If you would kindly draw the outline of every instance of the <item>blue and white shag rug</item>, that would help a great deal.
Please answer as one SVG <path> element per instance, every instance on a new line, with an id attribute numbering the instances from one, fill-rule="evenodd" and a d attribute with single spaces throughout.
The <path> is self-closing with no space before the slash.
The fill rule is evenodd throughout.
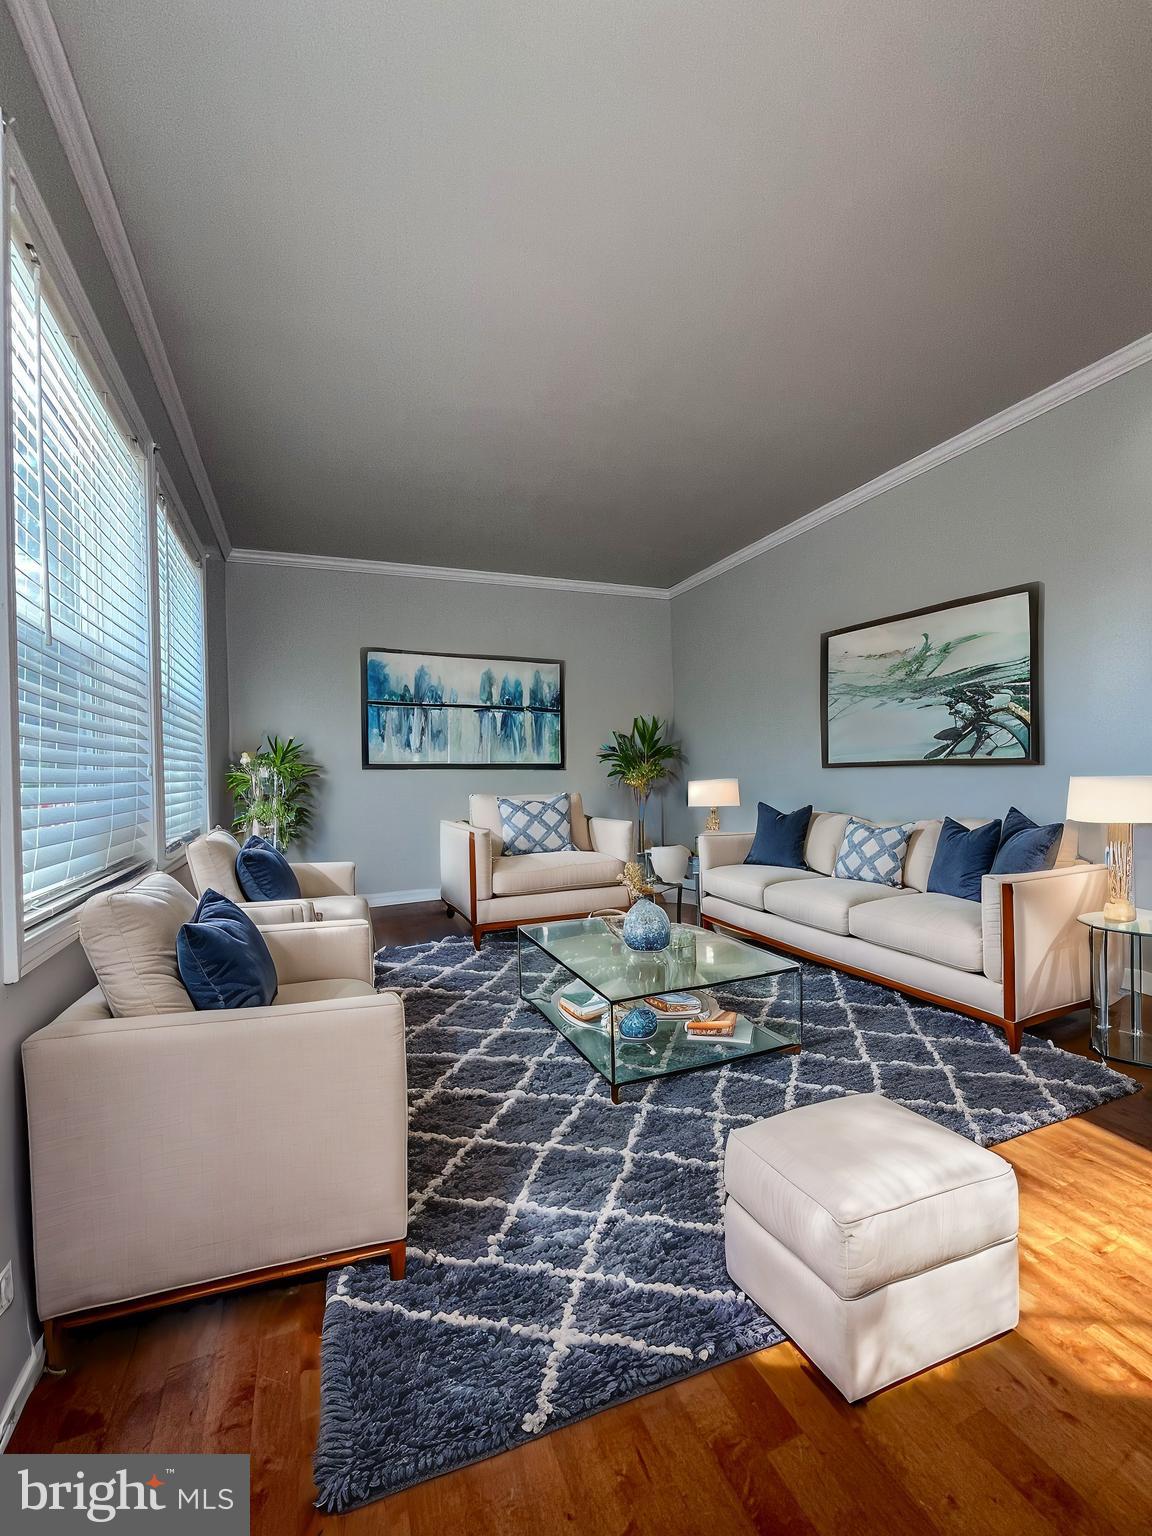
<path id="1" fill-rule="evenodd" d="M 404 996 L 408 1034 L 410 1219 L 407 1278 L 393 1284 L 385 1262 L 356 1265 L 330 1275 L 322 1341 L 321 1423 L 314 1468 L 322 1508 L 343 1510 L 483 1458 L 694 1372 L 781 1341 L 782 1331 L 732 1285 L 724 1266 L 721 1214 L 723 1148 L 733 1126 L 831 1096 L 878 1091 L 982 1144 L 1001 1142 L 1137 1090 L 1133 1080 L 1030 1035 L 1015 1057 L 998 1030 L 821 967 L 804 966 L 804 1049 L 625 1088 L 614 1107 L 606 1084 L 544 1018 L 518 999 L 516 944 L 490 939 L 478 954 L 469 939 L 453 938 L 379 952 L 376 984 Z"/>

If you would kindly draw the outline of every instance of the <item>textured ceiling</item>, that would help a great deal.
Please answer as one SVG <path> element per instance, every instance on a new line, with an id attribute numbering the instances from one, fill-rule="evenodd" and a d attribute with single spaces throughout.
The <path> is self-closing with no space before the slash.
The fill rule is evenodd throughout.
<path id="1" fill-rule="evenodd" d="M 180 0 L 50 0 L 233 541 L 241 546 L 667 585 L 1152 330 L 1149 88 L 1152 12 L 1146 0 L 627 0 Z"/>

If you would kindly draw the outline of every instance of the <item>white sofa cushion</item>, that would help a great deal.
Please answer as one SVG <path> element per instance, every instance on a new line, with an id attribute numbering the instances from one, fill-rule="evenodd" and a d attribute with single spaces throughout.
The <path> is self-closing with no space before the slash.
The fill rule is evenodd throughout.
<path id="1" fill-rule="evenodd" d="M 965 971 L 980 972 L 984 969 L 981 903 L 937 893 L 914 893 L 898 903 L 874 903 L 852 909 L 848 915 L 849 933 L 858 939 Z"/>
<path id="2" fill-rule="evenodd" d="M 492 892 L 494 897 L 513 896 L 613 885 L 623 872 L 623 861 L 593 852 L 571 851 L 569 852 L 524 854 L 509 857 L 499 856 L 493 860 L 492 877 Z M 620 906 L 627 905 L 624 889 L 620 886 Z"/>
<path id="3" fill-rule="evenodd" d="M 197 904 L 192 895 L 171 876 L 157 871 L 123 887 L 101 892 L 89 898 L 79 913 L 80 940 L 113 1016 L 119 1018 L 190 1012 L 193 1006 L 179 975 L 176 948 L 178 930 L 193 917 Z"/>
<path id="4" fill-rule="evenodd" d="M 1006 1161 L 952 1131 L 875 1093 L 828 1100 L 792 1110 L 731 1132 L 725 1156 L 725 1189 L 749 1214 L 843 1299 L 859 1297 L 887 1285 L 1015 1238 L 1018 1225 L 1017 1189 L 1013 1169 Z"/>
<path id="5" fill-rule="evenodd" d="M 780 866 L 738 864 L 708 869 L 705 876 L 705 889 L 707 893 L 760 910 L 762 909 L 764 892 L 768 885 L 799 880 L 812 880 L 821 878 L 812 871 Z"/>
<path id="6" fill-rule="evenodd" d="M 762 902 L 765 910 L 794 922 L 845 936 L 849 935 L 849 912 L 858 905 L 881 901 L 903 901 L 911 894 L 904 889 L 858 881 L 835 878 L 821 878 L 766 886 Z"/>
<path id="7" fill-rule="evenodd" d="M 475 793 L 469 796 L 469 822 L 472 826 L 485 828 L 492 833 L 493 858 L 500 856 L 503 845 L 503 829 L 499 805 L 500 795 Z M 578 850 L 593 851 L 587 817 L 583 811 L 581 794 L 569 791 L 571 839 Z M 507 800 L 551 800 L 558 791 L 529 795 L 503 796 Z"/>
<path id="8" fill-rule="evenodd" d="M 814 812 L 810 820 L 804 851 L 805 859 L 809 869 L 831 877 L 835 863 L 850 817 L 846 814 L 823 812 Z"/>

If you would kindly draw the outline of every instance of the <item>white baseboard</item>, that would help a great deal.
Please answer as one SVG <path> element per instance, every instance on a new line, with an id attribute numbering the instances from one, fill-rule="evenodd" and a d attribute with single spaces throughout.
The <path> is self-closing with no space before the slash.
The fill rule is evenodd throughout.
<path id="1" fill-rule="evenodd" d="M 42 1337 L 37 1340 L 24 1364 L 0 1413 L 0 1453 L 4 1452 L 21 1413 L 44 1369 L 44 1346 Z"/>
<path id="2" fill-rule="evenodd" d="M 423 888 L 421 889 L 399 890 L 373 894 L 367 894 L 364 898 L 372 908 L 406 904 L 423 903 L 440 900 L 440 888 Z"/>

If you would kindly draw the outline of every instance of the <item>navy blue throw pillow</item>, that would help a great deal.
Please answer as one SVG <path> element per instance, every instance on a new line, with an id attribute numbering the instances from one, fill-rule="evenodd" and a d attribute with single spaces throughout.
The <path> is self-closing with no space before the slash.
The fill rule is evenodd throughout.
<path id="1" fill-rule="evenodd" d="M 300 899 L 301 893 L 299 883 L 289 863 L 273 845 L 257 835 L 248 838 L 236 857 L 236 877 L 246 899 L 251 902 L 290 900 Z"/>
<path id="2" fill-rule="evenodd" d="M 210 888 L 203 893 L 191 920 L 180 928 L 177 937 L 177 957 L 180 977 L 197 1011 L 268 1006 L 277 994 L 277 974 L 270 950 L 255 923 L 233 902 Z"/>
<path id="3" fill-rule="evenodd" d="M 783 813 L 760 801 L 758 805 L 757 827 L 752 847 L 744 862 L 752 864 L 805 869 L 804 847 L 813 808 L 810 804 L 791 813 Z"/>
<path id="4" fill-rule="evenodd" d="M 1033 872 L 1051 867 L 1056 859 L 1064 828 L 1064 823 L 1038 825 L 1013 805 L 1004 819 L 1000 843 L 990 872 L 997 875 Z"/>
<path id="5" fill-rule="evenodd" d="M 971 830 L 949 817 L 945 817 L 927 883 L 927 892 L 945 894 L 977 902 L 981 900 L 981 878 L 990 872 L 1001 838 L 1001 822 L 996 820 Z"/>

